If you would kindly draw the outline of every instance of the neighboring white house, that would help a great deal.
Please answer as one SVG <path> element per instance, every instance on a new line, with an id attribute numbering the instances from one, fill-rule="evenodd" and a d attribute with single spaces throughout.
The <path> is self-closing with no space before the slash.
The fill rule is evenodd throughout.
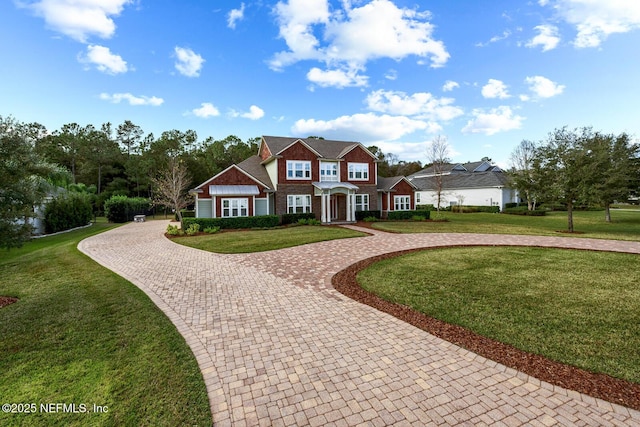
<path id="1" fill-rule="evenodd" d="M 460 205 L 473 206 L 498 206 L 502 211 L 506 204 L 520 201 L 517 191 L 509 186 L 509 180 L 505 173 L 498 167 L 493 165 L 486 161 L 480 161 L 463 164 L 445 164 L 442 171 L 441 207 Z M 417 187 L 415 194 L 415 205 L 424 205 L 428 204 L 437 205 L 437 173 L 433 167 L 428 167 L 408 177 L 409 181 Z"/>

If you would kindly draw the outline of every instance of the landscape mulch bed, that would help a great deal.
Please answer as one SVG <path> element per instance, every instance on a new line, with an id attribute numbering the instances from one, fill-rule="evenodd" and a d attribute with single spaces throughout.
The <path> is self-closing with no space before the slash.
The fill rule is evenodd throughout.
<path id="1" fill-rule="evenodd" d="M 551 384 L 586 394 L 590 396 L 635 409 L 640 411 L 640 384 L 614 378 L 608 375 L 596 373 L 550 360 L 540 355 L 529 353 L 500 342 L 484 337 L 462 327 L 444 322 L 430 317 L 405 306 L 386 301 L 360 287 L 357 283 L 356 276 L 361 270 L 378 261 L 426 249 L 412 249 L 378 256 L 363 260 L 337 273 L 332 280 L 333 287 L 343 294 L 359 302 L 378 309 L 447 341 L 494 361 Z"/>
<path id="2" fill-rule="evenodd" d="M 2 308 L 18 301 L 18 299 L 17 298 L 2 296 L 0 296 L 0 308 Z"/>

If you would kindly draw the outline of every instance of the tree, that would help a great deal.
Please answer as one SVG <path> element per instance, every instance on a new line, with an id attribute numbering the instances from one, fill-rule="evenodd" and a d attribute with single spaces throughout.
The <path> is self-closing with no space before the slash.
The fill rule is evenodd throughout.
<path id="1" fill-rule="evenodd" d="M 511 155 L 511 162 L 512 168 L 510 172 L 510 177 L 515 188 L 526 198 L 528 205 L 528 210 L 534 210 L 536 205 L 539 191 L 539 181 L 534 173 L 533 162 L 536 155 L 536 145 L 532 142 L 528 140 L 523 140 L 516 148 Z"/>
<path id="2" fill-rule="evenodd" d="M 130 120 L 126 120 L 116 128 L 116 138 L 119 144 L 121 144 L 126 150 L 128 160 L 132 153 L 138 153 L 143 133 L 142 129 L 138 126 L 134 124 Z"/>
<path id="3" fill-rule="evenodd" d="M 573 211 L 576 202 L 583 200 L 587 190 L 588 182 L 587 177 L 589 173 L 586 152 L 583 148 L 583 143 L 593 135 L 590 128 L 575 129 L 571 131 L 565 127 L 556 130 L 549 134 L 546 143 L 539 148 L 533 163 L 534 172 L 543 184 L 543 194 L 548 198 L 566 204 L 567 210 L 568 229 L 570 233 L 574 232 Z"/>
<path id="4" fill-rule="evenodd" d="M 631 143 L 630 138 L 625 132 L 619 135 L 597 133 L 583 142 L 583 148 L 586 152 L 587 164 L 587 175 L 586 196 L 587 200 L 605 207 L 605 222 L 611 222 L 611 215 L 610 206 L 617 200 L 626 200 L 630 193 L 633 181 L 634 160 L 640 151 L 640 146 L 636 143 Z"/>
<path id="5" fill-rule="evenodd" d="M 444 168 L 450 161 L 448 154 L 450 149 L 447 138 L 446 136 L 438 135 L 431 141 L 426 154 L 427 160 L 432 166 L 434 170 L 434 179 L 437 198 L 437 211 L 440 212 L 441 200 L 443 193 L 443 178 Z"/>
<path id="6" fill-rule="evenodd" d="M 35 142 L 31 130 L 39 125 L 26 125 L 16 121 L 13 117 L 4 118 L 0 115 L 0 248 L 19 247 L 30 238 L 32 227 L 29 220 L 35 216 L 34 207 L 42 203 L 49 187 L 45 178 L 58 171 L 53 165 L 45 163 L 42 157 L 34 150 Z"/>
<path id="7" fill-rule="evenodd" d="M 177 157 L 169 157 L 167 167 L 160 172 L 157 177 L 152 180 L 155 188 L 154 196 L 153 200 L 155 204 L 165 206 L 174 210 L 178 216 L 179 221 L 182 222 L 182 218 L 181 209 L 185 208 L 192 202 L 192 198 L 188 191 L 190 185 L 190 181 L 185 164 Z"/>

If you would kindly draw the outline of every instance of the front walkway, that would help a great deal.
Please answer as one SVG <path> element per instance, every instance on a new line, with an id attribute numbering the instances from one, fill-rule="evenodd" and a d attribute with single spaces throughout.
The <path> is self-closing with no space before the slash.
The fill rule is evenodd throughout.
<path id="1" fill-rule="evenodd" d="M 640 425 L 639 412 L 545 383 L 467 351 L 365 305 L 354 302 L 331 288 L 330 276 L 359 260 L 388 252 L 419 247 L 462 245 L 528 245 L 622 251 L 640 254 L 640 243 L 554 237 L 457 234 L 421 234 L 405 235 L 374 232 L 374 236 L 330 241 L 270 252 L 238 255 L 214 254 L 174 244 L 163 236 L 167 221 L 153 221 L 126 225 L 81 241 L 78 249 L 143 289 L 172 320 L 194 352 L 205 378 L 215 425 L 319 425 L 509 425 Z"/>

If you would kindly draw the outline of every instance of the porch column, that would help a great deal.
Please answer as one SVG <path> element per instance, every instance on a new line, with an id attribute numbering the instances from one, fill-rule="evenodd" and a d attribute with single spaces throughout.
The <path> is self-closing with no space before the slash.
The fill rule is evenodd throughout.
<path id="1" fill-rule="evenodd" d="M 323 190 L 321 194 L 320 193 L 321 201 L 321 222 L 323 223 L 327 223 L 326 206 L 325 194 Z"/>
<path id="2" fill-rule="evenodd" d="M 325 197 L 325 213 L 326 223 L 331 223 L 331 206 L 330 195 L 330 191 L 325 194 L 323 194 L 323 197 Z"/>
<path id="3" fill-rule="evenodd" d="M 353 205 L 354 203 L 354 195 L 351 190 L 348 191 L 347 198 L 346 217 L 347 221 L 355 221 L 355 210 Z"/>

